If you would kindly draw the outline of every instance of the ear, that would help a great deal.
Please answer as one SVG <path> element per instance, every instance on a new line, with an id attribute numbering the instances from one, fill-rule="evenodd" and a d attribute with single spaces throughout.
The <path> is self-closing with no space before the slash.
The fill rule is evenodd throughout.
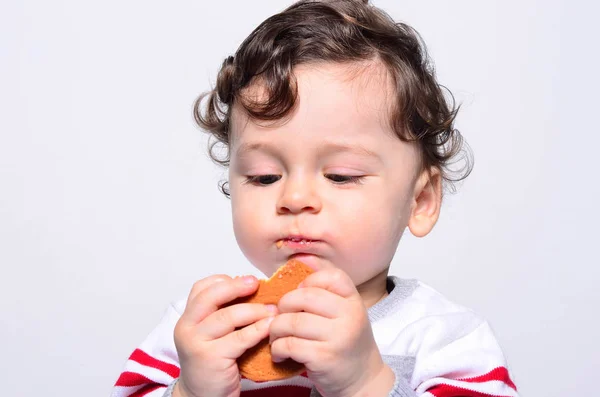
<path id="1" fill-rule="evenodd" d="M 411 213 L 408 225 L 409 229 L 414 236 L 419 237 L 424 237 L 432 230 L 438 220 L 440 211 L 442 194 L 441 190 L 442 186 L 442 180 L 440 170 L 435 167 L 429 170 L 424 170 L 419 177 L 415 185 L 413 200 L 411 207 Z"/>

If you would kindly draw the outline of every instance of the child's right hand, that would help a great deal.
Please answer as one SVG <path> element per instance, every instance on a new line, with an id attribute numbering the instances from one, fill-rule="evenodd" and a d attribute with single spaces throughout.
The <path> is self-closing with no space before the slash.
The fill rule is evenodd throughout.
<path id="1" fill-rule="evenodd" d="M 240 376 L 236 360 L 249 348 L 254 346 L 269 335 L 269 325 L 277 310 L 275 306 L 249 303 L 236 304 L 220 309 L 218 308 L 239 297 L 248 296 L 258 289 L 258 280 L 252 276 L 234 278 L 224 275 L 215 275 L 196 282 L 190 292 L 185 310 L 175 327 L 174 336 L 175 344 L 179 358 L 181 371 L 173 393 L 177 397 L 238 397 L 241 391 Z"/>

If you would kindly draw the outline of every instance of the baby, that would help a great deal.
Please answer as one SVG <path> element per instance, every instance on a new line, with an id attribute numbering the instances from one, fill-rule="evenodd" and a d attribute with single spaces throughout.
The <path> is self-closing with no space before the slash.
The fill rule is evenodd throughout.
<path id="1" fill-rule="evenodd" d="M 462 149 L 461 135 L 453 126 L 457 110 L 446 101 L 416 31 L 404 24 L 394 22 L 386 13 L 362 0 L 300 1 L 263 22 L 222 65 L 215 88 L 197 99 L 195 119 L 227 152 L 220 158 L 211 147 L 211 157 L 229 168 L 229 179 L 220 188 L 230 198 L 235 236 L 244 256 L 267 276 L 294 257 L 315 270 L 297 289 L 283 296 L 278 305 L 226 304 L 256 291 L 259 282 L 253 277 L 210 276 L 195 283 L 186 302 L 173 303 L 160 323 L 130 357 L 113 390 L 113 396 L 176 396 L 181 397 L 286 396 L 518 396 L 503 355 L 487 322 L 469 310 L 451 302 L 420 281 L 397 278 L 387 272 L 405 228 L 419 238 L 431 232 L 439 217 L 443 187 L 468 176 L 469 166 L 454 176 L 448 168 Z M 236 358 L 268 336 L 274 362 L 292 359 L 304 365 L 307 372 L 281 381 L 254 382 L 240 376 Z"/>

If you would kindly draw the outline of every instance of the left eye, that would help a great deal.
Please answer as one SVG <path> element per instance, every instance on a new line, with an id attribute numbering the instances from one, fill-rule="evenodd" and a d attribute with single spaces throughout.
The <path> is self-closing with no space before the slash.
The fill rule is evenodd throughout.
<path id="1" fill-rule="evenodd" d="M 282 176 L 278 175 L 266 174 L 268 175 L 263 175 L 249 176 L 247 177 L 247 181 L 253 184 L 259 185 L 262 186 L 270 185 L 280 180 Z"/>
<path id="2" fill-rule="evenodd" d="M 338 175 L 340 174 L 325 174 L 325 177 L 333 182 L 337 184 L 353 183 L 357 183 L 361 181 L 362 177 L 363 176 Z"/>

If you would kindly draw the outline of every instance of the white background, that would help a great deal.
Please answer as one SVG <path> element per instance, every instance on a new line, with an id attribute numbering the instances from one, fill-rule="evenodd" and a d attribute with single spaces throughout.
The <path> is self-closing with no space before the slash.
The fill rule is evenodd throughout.
<path id="1" fill-rule="evenodd" d="M 154 326 L 170 301 L 185 297 L 193 281 L 216 272 L 256 274 L 234 244 L 228 201 L 217 191 L 217 181 L 225 175 L 206 158 L 205 137 L 193 124 L 190 107 L 197 94 L 210 88 L 222 59 L 232 53 L 257 23 L 291 3 L 284 1 L 84 1 L 2 0 L 0 8 L 0 305 L 0 373 L 2 396 L 107 396 L 129 354 Z M 599 146 L 598 71 L 598 6 L 592 1 L 415 1 L 383 0 L 374 2 L 397 19 L 413 24 L 427 42 L 441 81 L 463 105 L 457 123 L 476 155 L 475 170 L 456 195 L 447 198 L 438 227 L 424 240 L 405 235 L 391 269 L 394 274 L 422 279 L 455 301 L 475 309 L 491 323 L 506 354 L 512 374 L 523 396 L 587 395 L 597 390 L 599 344 L 598 308 L 598 166 L 595 157 Z"/>

